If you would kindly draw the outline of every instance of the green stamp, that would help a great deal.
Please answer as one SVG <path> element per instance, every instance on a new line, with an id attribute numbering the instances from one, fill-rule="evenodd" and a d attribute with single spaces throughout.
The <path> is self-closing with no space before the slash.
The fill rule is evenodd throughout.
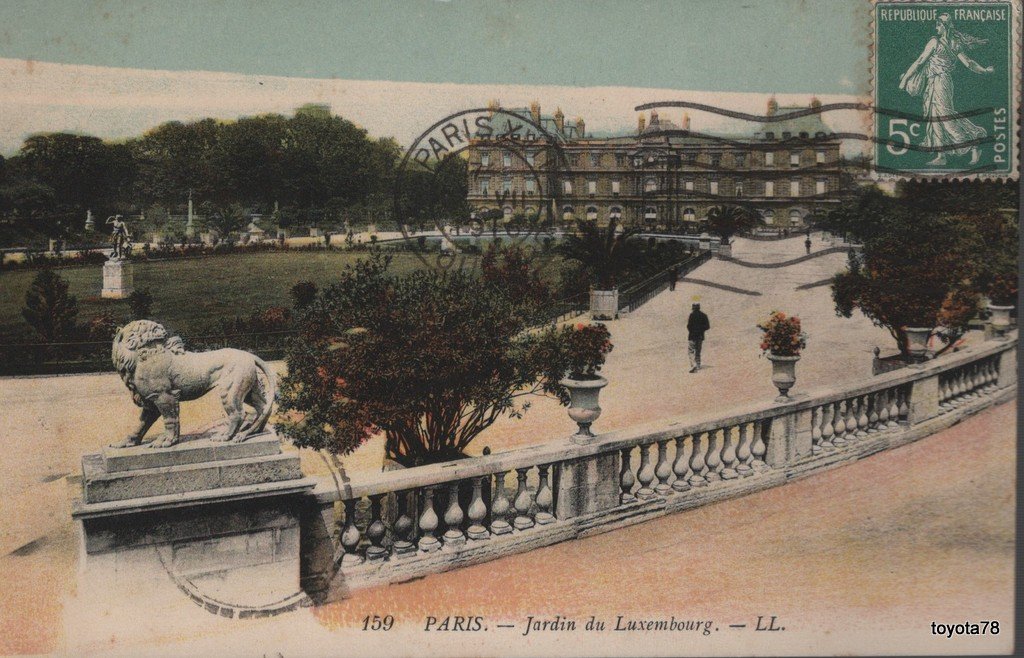
<path id="1" fill-rule="evenodd" d="M 1019 44 L 1020 3 L 1011 1 L 917 2 L 878 0 L 874 6 L 874 162 L 878 173 L 899 178 L 952 177 L 1007 178 L 1017 174 L 1017 103 L 1020 77 Z"/>

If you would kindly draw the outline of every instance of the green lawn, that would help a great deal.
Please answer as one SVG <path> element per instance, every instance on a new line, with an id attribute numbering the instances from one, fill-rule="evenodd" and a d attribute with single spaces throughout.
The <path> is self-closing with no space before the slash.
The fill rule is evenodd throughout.
<path id="1" fill-rule="evenodd" d="M 226 255 L 156 262 L 139 262 L 134 264 L 135 289 L 149 288 L 154 297 L 152 317 L 185 335 L 193 335 L 218 318 L 246 315 L 255 309 L 273 306 L 292 306 L 288 291 L 297 281 L 310 280 L 322 286 L 332 283 L 344 266 L 366 256 L 366 252 L 320 251 L 292 251 Z M 120 322 L 128 316 L 128 302 L 99 299 L 102 277 L 102 266 L 60 268 L 59 273 L 70 283 L 70 291 L 78 298 L 80 322 L 108 311 Z M 25 294 L 37 272 L 33 270 L 0 272 L 0 343 L 33 334 L 21 315 Z M 399 273 L 426 266 L 416 254 L 396 253 L 392 262 L 392 271 Z M 479 257 L 465 256 L 464 268 L 476 268 Z M 436 254 L 423 256 L 432 264 L 436 262 Z"/>

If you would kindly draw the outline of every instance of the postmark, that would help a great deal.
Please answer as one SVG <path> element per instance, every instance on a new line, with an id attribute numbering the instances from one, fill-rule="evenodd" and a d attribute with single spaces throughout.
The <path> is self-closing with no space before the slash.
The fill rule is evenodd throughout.
<path id="1" fill-rule="evenodd" d="M 469 261 L 457 246 L 465 241 L 500 240 L 505 244 L 516 244 L 530 257 L 540 241 L 556 235 L 557 215 L 561 197 L 560 180 L 569 167 L 560 135 L 546 129 L 527 111 L 485 106 L 463 110 L 438 119 L 409 144 L 396 172 L 393 196 L 393 214 L 405 240 L 411 243 L 418 238 L 412 227 L 425 223 L 441 238 L 439 248 L 432 252 L 415 251 L 424 264 L 443 270 L 465 267 Z M 481 208 L 470 208 L 469 222 L 450 210 L 452 199 L 443 198 L 449 189 L 443 179 L 459 169 L 453 166 L 458 159 L 465 163 L 468 185 L 482 173 L 501 180 L 488 194 L 494 198 Z M 527 173 L 522 180 L 513 180 L 509 172 L 511 163 Z M 493 154 L 486 159 L 470 157 L 474 148 Z M 511 222 L 509 210 L 526 221 Z M 532 192 L 527 190 L 526 180 L 533 180 Z M 464 191 L 457 201 L 465 200 Z"/>
<path id="2" fill-rule="evenodd" d="M 1018 174 L 1018 126 L 1020 87 L 1020 3 L 1003 0 L 939 1 L 876 0 L 873 6 L 872 55 L 874 165 L 877 176 L 895 178 L 1015 178 Z"/>

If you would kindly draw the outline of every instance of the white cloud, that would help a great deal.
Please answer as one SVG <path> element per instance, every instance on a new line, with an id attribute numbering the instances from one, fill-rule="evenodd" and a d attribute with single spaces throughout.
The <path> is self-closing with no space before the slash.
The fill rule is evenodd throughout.
<path id="1" fill-rule="evenodd" d="M 35 132 L 76 131 L 115 140 L 132 137 L 167 120 L 193 120 L 205 117 L 233 119 L 239 116 L 271 112 L 288 114 L 306 102 L 329 103 L 334 112 L 359 124 L 375 136 L 392 136 L 405 145 L 436 121 L 459 110 L 485 106 L 490 99 L 499 99 L 504 107 L 524 107 L 538 99 L 546 114 L 561 106 L 568 120 L 583 116 L 590 131 L 628 129 L 636 126 L 635 106 L 645 102 L 685 100 L 759 114 L 765 112 L 765 94 L 705 92 L 646 88 L 452 84 L 275 77 L 199 71 L 160 71 L 46 63 L 0 58 L 0 153 L 15 153 L 26 136 Z M 729 124 L 729 120 L 707 112 L 690 111 L 692 129 L 712 132 Z M 863 123 L 857 112 L 831 112 L 826 119 L 837 130 L 858 130 Z M 807 105 L 809 95 L 778 94 L 780 105 Z M 857 100 L 851 95 L 820 95 L 823 103 Z M 662 109 L 661 115 L 679 122 L 683 109 Z"/>

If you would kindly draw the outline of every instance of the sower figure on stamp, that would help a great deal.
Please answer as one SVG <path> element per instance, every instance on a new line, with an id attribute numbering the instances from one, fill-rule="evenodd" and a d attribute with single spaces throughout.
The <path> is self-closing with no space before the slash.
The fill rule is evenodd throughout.
<path id="1" fill-rule="evenodd" d="M 701 356 L 702 346 L 706 332 L 710 329 L 710 325 L 708 316 L 700 310 L 700 303 L 694 303 L 687 322 L 688 338 L 688 355 L 691 367 L 690 373 L 697 372 L 701 367 Z"/>
<path id="2" fill-rule="evenodd" d="M 949 14 L 941 14 L 935 24 L 937 36 L 930 39 L 919 57 L 911 65 L 900 79 L 899 86 L 912 96 L 923 96 L 923 115 L 929 119 L 922 146 L 935 148 L 950 147 L 937 153 L 935 158 L 926 164 L 938 166 L 946 164 L 946 150 L 958 155 L 971 154 L 970 166 L 979 162 L 980 153 L 977 145 L 956 146 L 986 137 L 986 130 L 964 117 L 955 117 L 953 73 L 957 60 L 975 74 L 991 74 L 994 70 L 993 66 L 984 67 L 966 55 L 966 51 L 988 42 L 960 32 L 954 27 Z"/>

